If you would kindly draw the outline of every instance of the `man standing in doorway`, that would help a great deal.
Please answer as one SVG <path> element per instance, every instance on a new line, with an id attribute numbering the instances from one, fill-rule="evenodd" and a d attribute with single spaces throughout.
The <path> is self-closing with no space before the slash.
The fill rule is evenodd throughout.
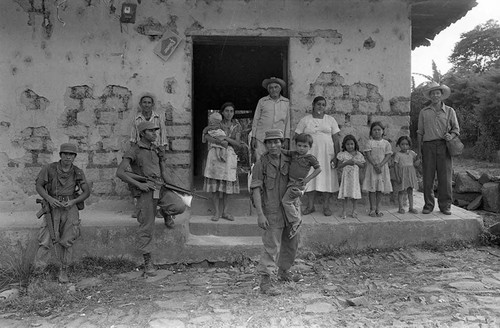
<path id="1" fill-rule="evenodd" d="M 154 275 L 156 269 L 152 262 L 151 255 L 153 248 L 153 238 L 155 223 L 155 216 L 156 206 L 160 207 L 159 211 L 164 218 L 167 226 L 174 227 L 173 219 L 175 215 L 183 213 L 186 206 L 180 197 L 172 191 L 165 188 L 164 183 L 169 183 L 169 178 L 165 172 L 164 159 L 165 153 L 153 144 L 156 139 L 158 127 L 152 122 L 141 122 L 138 126 L 140 137 L 139 142 L 133 145 L 123 156 L 123 158 L 117 169 L 116 176 L 125 182 L 133 186 L 134 195 L 138 200 L 137 206 L 139 210 L 137 219 L 139 223 L 139 228 L 137 236 L 137 245 L 144 258 L 144 275 Z M 132 169 L 132 173 L 148 178 L 148 182 L 140 182 L 127 173 L 128 166 Z"/>
<path id="2" fill-rule="evenodd" d="M 282 79 L 271 77 L 271 78 L 263 80 L 262 85 L 270 94 L 260 99 L 256 107 L 253 119 L 251 135 L 252 135 L 251 144 L 251 148 L 254 153 L 254 159 L 256 163 L 266 151 L 264 143 L 265 132 L 271 129 L 279 129 L 284 132 L 284 140 L 283 147 L 288 149 L 290 137 L 290 111 L 289 100 L 281 95 L 281 91 L 285 88 L 286 84 Z"/>
<path id="3" fill-rule="evenodd" d="M 418 152 L 422 159 L 423 175 L 424 203 L 422 214 L 428 214 L 432 212 L 434 208 L 435 202 L 433 190 L 435 178 L 437 174 L 438 190 L 438 205 L 441 212 L 447 215 L 451 215 L 452 193 L 452 159 L 447 149 L 446 142 L 459 135 L 460 130 L 454 109 L 444 104 L 443 100 L 447 99 L 451 93 L 449 88 L 445 85 L 440 85 L 435 82 L 431 82 L 423 93 L 424 97 L 431 101 L 430 105 L 422 109 L 419 114 L 417 135 L 418 139 Z"/>
<path id="4" fill-rule="evenodd" d="M 275 296 L 281 293 L 271 284 L 271 277 L 278 266 L 278 280 L 285 281 L 298 280 L 297 278 L 293 279 L 290 269 L 295 259 L 299 241 L 299 236 L 289 237 L 289 227 L 286 227 L 286 218 L 281 201 L 287 189 L 290 158 L 282 154 L 281 150 L 283 139 L 283 131 L 276 129 L 266 131 L 263 141 L 268 152 L 263 155 L 254 167 L 251 184 L 251 190 L 258 217 L 258 226 L 264 230 L 262 237 L 263 249 L 257 269 L 261 277 L 260 288 L 261 293 Z"/>

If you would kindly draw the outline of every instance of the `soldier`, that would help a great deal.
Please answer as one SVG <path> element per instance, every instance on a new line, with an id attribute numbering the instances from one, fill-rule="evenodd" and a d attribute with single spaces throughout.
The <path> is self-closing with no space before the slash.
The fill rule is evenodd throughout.
<path id="1" fill-rule="evenodd" d="M 134 197 L 138 198 L 137 206 L 139 210 L 137 219 L 140 224 L 137 237 L 137 241 L 138 247 L 144 258 L 144 275 L 153 275 L 156 270 L 151 260 L 152 243 L 155 221 L 155 214 L 156 206 L 160 207 L 159 211 L 165 219 L 165 223 L 168 228 L 173 228 L 175 215 L 183 213 L 186 207 L 180 196 L 162 185 L 169 182 L 164 165 L 164 159 L 165 153 L 153 144 L 157 136 L 156 132 L 158 128 L 156 124 L 150 121 L 146 121 L 138 124 L 138 131 L 140 135 L 140 140 L 135 144 L 124 154 L 123 159 L 116 172 L 116 176 L 133 187 L 134 191 Z M 134 174 L 149 179 L 144 182 L 138 181 L 125 170 L 130 166 Z"/>
<path id="2" fill-rule="evenodd" d="M 44 166 L 39 173 L 36 182 L 36 190 L 46 203 L 45 219 L 38 236 L 39 246 L 36 257 L 36 267 L 42 268 L 47 265 L 51 245 L 53 244 L 61 264 L 58 280 L 62 283 L 68 283 L 67 267 L 72 259 L 73 244 L 80 235 L 80 229 L 79 208 L 90 195 L 90 189 L 82 170 L 73 164 L 77 154 L 77 146 L 70 143 L 65 143 L 60 146 L 60 161 Z M 82 193 L 75 193 L 79 188 Z"/>
<path id="3" fill-rule="evenodd" d="M 271 285 L 271 276 L 277 265 L 278 269 L 278 279 L 282 281 L 298 280 L 300 277 L 293 277 L 289 270 L 295 261 L 299 238 L 290 238 L 289 229 L 286 225 L 286 218 L 281 201 L 287 189 L 289 179 L 288 174 L 290 163 L 290 158 L 282 154 L 281 147 L 283 140 L 283 131 L 276 129 L 265 132 L 264 143 L 268 152 L 264 154 L 256 164 L 253 171 L 251 185 L 252 195 L 258 217 L 258 226 L 264 230 L 262 237 L 264 247 L 257 270 L 261 276 L 260 289 L 262 294 L 277 295 L 281 293 Z"/>

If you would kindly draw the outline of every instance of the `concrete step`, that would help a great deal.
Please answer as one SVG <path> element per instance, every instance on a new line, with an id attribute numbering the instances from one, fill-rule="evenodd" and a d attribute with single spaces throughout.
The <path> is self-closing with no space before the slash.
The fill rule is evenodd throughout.
<path id="1" fill-rule="evenodd" d="M 228 212 L 235 216 L 250 216 L 255 214 L 255 210 L 252 206 L 248 192 L 249 191 L 243 190 L 239 194 L 229 195 L 227 196 L 228 204 Z M 194 198 L 192 202 L 191 211 L 192 215 L 205 216 L 212 216 L 215 212 L 212 199 L 212 193 L 198 192 L 196 193 L 202 195 L 210 199 Z"/>
<path id="2" fill-rule="evenodd" d="M 261 236 L 262 230 L 257 225 L 257 216 L 235 216 L 235 221 L 229 221 L 221 218 L 218 222 L 211 221 L 211 216 L 204 216 L 194 215 L 190 217 L 189 228 L 191 235 L 204 236 L 210 235 L 215 236 L 234 236 L 240 238 L 240 236 Z"/>

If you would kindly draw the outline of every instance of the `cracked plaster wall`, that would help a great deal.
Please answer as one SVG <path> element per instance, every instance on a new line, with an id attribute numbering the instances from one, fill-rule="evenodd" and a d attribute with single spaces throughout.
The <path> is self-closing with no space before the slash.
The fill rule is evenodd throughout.
<path id="1" fill-rule="evenodd" d="M 148 91 L 156 94 L 158 108 L 166 113 L 169 137 L 170 157 L 169 168 L 183 185 L 189 185 L 191 168 L 191 61 L 192 37 L 198 35 L 272 36 L 289 37 L 289 93 L 292 105 L 293 125 L 311 108 L 310 103 L 317 92 L 326 92 L 330 103 L 342 109 L 334 113 L 345 133 L 379 118 L 391 124 L 391 134 L 403 133 L 408 120 L 410 85 L 410 25 L 406 2 L 398 0 L 367 1 L 363 0 L 260 1 L 256 0 L 206 1 L 171 1 L 143 2 L 139 5 L 135 25 L 119 24 L 120 2 L 74 0 L 65 2 L 57 9 L 55 1 L 39 0 L 0 1 L 0 9 L 3 14 L 0 24 L 0 72 L 3 77 L 0 81 L 0 182 L 8 181 L 13 186 L 8 192 L 0 188 L 0 200 L 17 201 L 34 194 L 34 178 L 42 165 L 58 159 L 58 147 L 61 143 L 71 141 L 79 144 L 77 163 L 94 183 L 94 196 L 122 197 L 128 195 L 128 188 L 114 178 L 114 171 L 127 144 L 130 125 L 141 92 Z M 151 28 L 162 31 L 167 28 L 179 34 L 184 40 L 166 63 L 153 53 L 158 38 L 144 35 L 148 21 L 154 23 Z M 326 78 L 342 77 L 342 94 L 335 94 Z M 376 98 L 363 96 L 364 91 L 376 93 Z"/>

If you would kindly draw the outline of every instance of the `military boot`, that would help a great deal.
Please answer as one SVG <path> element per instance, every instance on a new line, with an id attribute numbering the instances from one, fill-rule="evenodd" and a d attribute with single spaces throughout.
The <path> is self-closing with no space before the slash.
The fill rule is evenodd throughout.
<path id="1" fill-rule="evenodd" d="M 275 288 L 272 284 L 271 279 L 269 275 L 263 275 L 261 276 L 260 287 L 260 293 L 272 296 L 276 296 L 281 294 L 281 292 Z"/>
<path id="2" fill-rule="evenodd" d="M 69 278 L 67 274 L 67 267 L 63 265 L 62 267 L 61 265 L 60 271 L 58 277 L 58 281 L 61 283 L 67 283 L 69 282 Z"/>
<path id="3" fill-rule="evenodd" d="M 155 276 L 156 274 L 156 269 L 151 259 L 151 254 L 149 253 L 147 253 L 143 255 L 144 259 L 144 272 L 143 270 L 144 276 Z"/>

